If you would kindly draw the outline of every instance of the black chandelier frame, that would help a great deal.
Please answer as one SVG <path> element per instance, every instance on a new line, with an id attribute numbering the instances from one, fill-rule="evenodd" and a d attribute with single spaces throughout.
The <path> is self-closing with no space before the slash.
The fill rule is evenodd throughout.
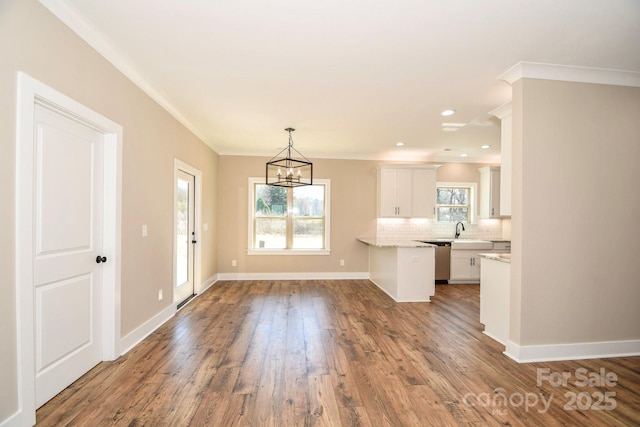
<path id="1" fill-rule="evenodd" d="M 313 185 L 313 163 L 293 147 L 292 132 L 296 130 L 290 127 L 285 129 L 289 134 L 288 146 L 282 150 L 266 163 L 265 180 L 267 185 L 282 187 L 296 187 L 309 185 Z M 292 156 L 292 152 L 297 155 L 297 158 Z M 285 153 L 285 157 L 280 157 Z"/>

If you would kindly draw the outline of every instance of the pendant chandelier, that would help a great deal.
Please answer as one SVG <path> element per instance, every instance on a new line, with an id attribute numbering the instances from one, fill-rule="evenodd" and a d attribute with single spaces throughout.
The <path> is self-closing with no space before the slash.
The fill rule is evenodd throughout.
<path id="1" fill-rule="evenodd" d="M 286 147 L 270 160 L 266 164 L 266 185 L 285 187 L 293 187 L 309 185 L 313 185 L 313 164 L 303 155 L 293 147 L 293 141 L 291 133 L 296 130 L 290 127 L 285 129 L 289 134 L 288 146 Z M 298 158 L 292 157 L 292 150 L 298 157 Z M 282 157 L 286 151 L 286 157 Z"/>

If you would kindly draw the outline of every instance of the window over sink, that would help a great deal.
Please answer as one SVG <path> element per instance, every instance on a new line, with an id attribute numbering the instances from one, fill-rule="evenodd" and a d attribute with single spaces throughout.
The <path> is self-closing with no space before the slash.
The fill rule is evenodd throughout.
<path id="1" fill-rule="evenodd" d="M 458 222 L 471 223 L 474 219 L 474 214 L 475 198 L 477 183 L 461 183 L 441 182 L 436 185 L 436 222 Z"/>

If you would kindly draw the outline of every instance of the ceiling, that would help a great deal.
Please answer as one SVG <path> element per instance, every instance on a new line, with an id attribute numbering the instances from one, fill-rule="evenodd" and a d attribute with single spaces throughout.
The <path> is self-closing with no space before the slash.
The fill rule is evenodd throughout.
<path id="1" fill-rule="evenodd" d="M 256 0 L 39 0 L 220 155 L 275 155 L 289 140 L 284 128 L 293 126 L 295 147 L 309 158 L 318 157 L 426 161 L 500 162 L 499 121 L 488 112 L 510 100 L 511 86 L 496 78 L 520 61 L 633 71 L 640 72 L 640 1 L 636 0 L 353 0 L 346 1 Z M 445 108 L 457 111 L 450 117 L 440 116 Z"/>

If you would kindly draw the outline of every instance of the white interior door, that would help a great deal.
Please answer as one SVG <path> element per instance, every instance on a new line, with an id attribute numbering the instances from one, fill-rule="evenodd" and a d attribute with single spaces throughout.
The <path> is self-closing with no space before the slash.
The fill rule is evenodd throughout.
<path id="1" fill-rule="evenodd" d="M 175 278 L 174 301 L 179 304 L 194 295 L 194 272 L 195 268 L 194 247 L 196 243 L 195 228 L 195 176 L 192 175 L 182 170 L 177 170 L 176 174 L 175 203 L 175 257 Z"/>
<path id="2" fill-rule="evenodd" d="M 42 405 L 102 360 L 101 312 L 102 286 L 102 262 L 107 260 L 103 258 L 103 160 L 104 138 L 103 134 L 73 119 L 36 104 L 35 111 L 35 173 L 33 281 L 34 293 L 36 408 Z"/>

